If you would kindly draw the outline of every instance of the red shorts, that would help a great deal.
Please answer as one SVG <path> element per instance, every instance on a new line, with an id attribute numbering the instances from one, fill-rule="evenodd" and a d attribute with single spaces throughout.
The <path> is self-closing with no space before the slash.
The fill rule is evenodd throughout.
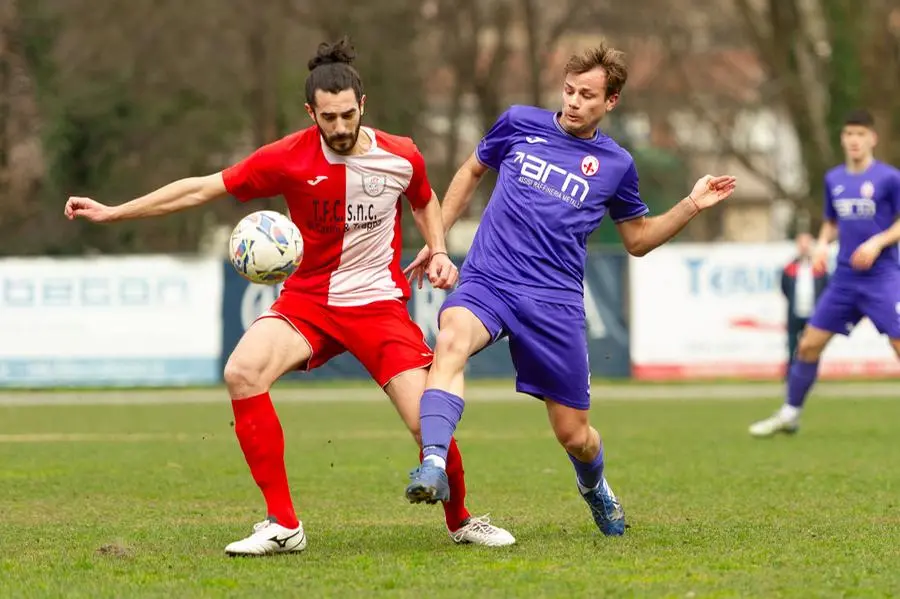
<path id="1" fill-rule="evenodd" d="M 433 359 L 433 352 L 426 342 L 421 330 L 408 314 L 405 302 L 397 300 L 379 301 L 360 306 L 342 307 L 328 306 L 300 295 L 283 292 L 268 311 L 258 318 L 281 317 L 290 324 L 305 338 L 312 352 L 310 359 L 300 368 L 308 371 L 318 367 L 346 351 L 358 359 L 378 384 L 383 387 L 392 379 L 403 372 L 429 366 Z"/>

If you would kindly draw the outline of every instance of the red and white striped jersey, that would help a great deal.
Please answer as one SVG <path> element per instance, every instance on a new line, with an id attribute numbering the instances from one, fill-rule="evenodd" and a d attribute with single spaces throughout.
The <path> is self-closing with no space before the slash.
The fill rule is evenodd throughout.
<path id="1" fill-rule="evenodd" d="M 424 207 L 433 196 L 423 158 L 411 139 L 392 135 L 366 127 L 361 128 L 372 140 L 370 149 L 363 155 L 345 156 L 334 153 L 322 140 L 314 125 L 262 147 L 242 161 L 222 171 L 226 190 L 241 201 L 281 195 L 285 198 L 291 219 L 300 229 L 304 242 L 304 256 L 299 268 L 285 283 L 285 290 L 299 292 L 333 306 L 356 306 L 387 299 L 408 298 L 411 291 L 400 266 L 401 240 L 401 195 L 405 195 L 413 207 Z"/>

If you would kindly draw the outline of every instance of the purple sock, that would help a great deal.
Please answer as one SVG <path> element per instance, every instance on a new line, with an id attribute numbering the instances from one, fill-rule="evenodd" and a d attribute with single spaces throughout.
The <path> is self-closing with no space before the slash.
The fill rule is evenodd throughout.
<path id="1" fill-rule="evenodd" d="M 420 423 L 423 448 L 423 458 L 433 455 L 446 460 L 449 446 L 457 425 L 461 418 L 464 407 L 464 400 L 460 397 L 445 391 L 437 389 L 426 389 L 421 399 L 420 406 Z"/>
<path id="2" fill-rule="evenodd" d="M 818 367 L 818 362 L 805 362 L 795 359 L 790 368 L 787 386 L 787 399 L 786 403 L 791 406 L 798 408 L 802 407 L 809 392 L 817 377 Z"/>
<path id="3" fill-rule="evenodd" d="M 604 454 L 602 446 L 600 450 L 592 462 L 588 463 L 579 460 L 570 454 L 567 454 L 575 469 L 578 480 L 582 486 L 589 488 L 593 488 L 597 486 L 602 479 L 604 466 Z"/>

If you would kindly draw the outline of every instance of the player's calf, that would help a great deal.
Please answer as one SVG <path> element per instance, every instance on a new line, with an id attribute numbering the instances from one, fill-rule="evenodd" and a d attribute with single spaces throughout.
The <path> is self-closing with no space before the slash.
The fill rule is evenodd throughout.
<path id="1" fill-rule="evenodd" d="M 796 355 L 789 368 L 787 380 L 785 402 L 774 415 L 751 424 L 748 431 L 752 436 L 760 438 L 770 437 L 779 433 L 794 434 L 799 430 L 799 418 L 806 400 L 818 376 L 819 358 L 835 333 L 833 333 L 810 325 L 805 328 L 799 341 Z"/>

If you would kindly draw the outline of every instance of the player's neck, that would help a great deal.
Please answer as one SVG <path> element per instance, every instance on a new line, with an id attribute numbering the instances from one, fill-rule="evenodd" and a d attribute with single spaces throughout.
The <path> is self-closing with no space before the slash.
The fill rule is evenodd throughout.
<path id="1" fill-rule="evenodd" d="M 572 136 L 587 140 L 593 139 L 597 133 L 598 127 L 594 127 L 588 131 L 582 130 L 573 130 L 565 126 L 559 114 L 556 114 L 555 118 L 558 125 L 564 132 Z"/>
<path id="2" fill-rule="evenodd" d="M 846 168 L 849 173 L 858 174 L 867 170 L 875 162 L 874 156 L 870 155 L 858 161 L 853 160 L 848 158 L 846 161 Z"/>
<path id="3" fill-rule="evenodd" d="M 372 140 L 365 128 L 361 128 L 355 145 L 347 155 L 356 156 L 367 153 L 372 148 Z"/>

